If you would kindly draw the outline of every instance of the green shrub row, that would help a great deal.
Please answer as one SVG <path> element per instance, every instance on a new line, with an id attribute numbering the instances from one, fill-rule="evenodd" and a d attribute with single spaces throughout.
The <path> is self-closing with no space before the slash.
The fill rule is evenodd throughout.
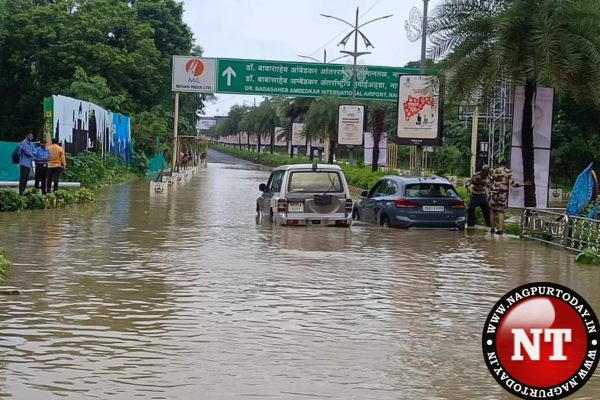
<path id="1" fill-rule="evenodd" d="M 54 193 L 44 195 L 34 190 L 26 190 L 22 196 L 13 190 L 6 190 L 0 191 L 0 211 L 18 211 L 32 209 L 46 209 L 62 207 L 78 203 L 90 202 L 95 200 L 95 195 L 90 189 L 84 188 L 77 190 L 59 190 Z"/>
<path id="2" fill-rule="evenodd" d="M 216 150 L 236 157 L 269 166 L 274 166 L 294 164 L 319 162 L 316 159 L 311 161 L 308 157 L 302 156 L 295 156 L 291 158 L 287 154 L 263 152 L 259 153 L 242 149 L 218 145 L 211 146 Z M 372 186 L 380 177 L 391 174 L 383 172 L 372 172 L 370 168 L 359 165 L 352 166 L 344 164 L 340 164 L 343 170 L 349 184 L 360 188 L 367 189 Z"/>
<path id="3" fill-rule="evenodd" d="M 89 188 L 97 188 L 112 184 L 121 183 L 125 182 L 135 176 L 121 158 L 112 154 L 106 154 L 103 156 L 93 152 L 84 152 L 74 156 L 67 155 L 67 164 L 68 166 L 65 177 L 65 181 L 81 182 L 82 186 Z"/>
<path id="4" fill-rule="evenodd" d="M 311 163 L 308 157 L 300 156 L 295 156 L 292 158 L 285 154 L 280 153 L 260 152 L 261 153 L 256 152 L 232 147 L 221 145 L 215 145 L 210 146 L 214 149 L 220 152 L 242 159 L 273 167 L 283 165 L 306 163 Z"/>

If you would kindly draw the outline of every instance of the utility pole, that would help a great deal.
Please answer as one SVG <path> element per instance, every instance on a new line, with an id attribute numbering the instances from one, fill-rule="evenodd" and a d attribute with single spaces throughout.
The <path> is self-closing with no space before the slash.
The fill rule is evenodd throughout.
<path id="1" fill-rule="evenodd" d="M 354 51 L 341 50 L 340 52 L 353 57 L 352 80 L 352 103 L 355 104 L 356 94 L 357 64 L 357 58 L 363 55 L 372 54 L 368 51 L 360 52 L 358 50 L 358 35 L 360 35 L 365 45 L 366 49 L 374 47 L 368 39 L 359 29 L 373 22 L 393 16 L 392 14 L 376 18 L 360 25 L 359 24 L 359 7 L 356 8 L 355 22 L 353 24 L 337 17 L 329 15 L 321 14 L 323 17 L 335 19 L 344 23 L 353 29 L 337 44 L 345 46 L 350 38 L 354 35 Z M 349 163 L 353 165 L 353 150 L 352 146 L 349 146 L 350 150 Z"/>
<path id="2" fill-rule="evenodd" d="M 420 73 L 425 76 L 426 72 L 426 54 L 427 22 L 428 4 L 429 0 L 423 0 L 423 15 L 422 20 L 421 43 L 421 50 L 420 69 Z M 423 172 L 422 169 L 423 147 L 422 145 L 417 145 L 415 157 L 415 167 L 417 176 L 422 176 Z"/>

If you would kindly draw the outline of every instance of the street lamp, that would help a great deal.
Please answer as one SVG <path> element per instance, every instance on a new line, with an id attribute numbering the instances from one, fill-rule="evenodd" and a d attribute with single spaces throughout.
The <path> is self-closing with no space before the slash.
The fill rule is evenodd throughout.
<path id="1" fill-rule="evenodd" d="M 337 44 L 345 46 L 351 37 L 354 36 L 354 51 L 341 50 L 340 52 L 353 57 L 352 80 L 352 103 L 355 103 L 356 91 L 357 65 L 357 58 L 363 55 L 370 54 L 369 51 L 358 52 L 358 35 L 360 35 L 365 45 L 366 49 L 370 47 L 375 48 L 369 40 L 359 29 L 373 22 L 393 16 L 392 14 L 376 18 L 359 25 L 359 7 L 356 8 L 355 22 L 353 24 L 342 19 L 334 16 L 324 14 L 320 14 L 321 16 L 334 19 L 344 23 L 353 29 Z M 353 151 L 350 145 L 350 157 L 349 161 L 351 166 L 353 163 Z"/>
<path id="2" fill-rule="evenodd" d="M 353 29 L 337 44 L 345 46 L 349 39 L 354 35 L 354 51 L 341 50 L 340 52 L 353 57 L 352 91 L 352 102 L 355 102 L 356 90 L 356 76 L 357 58 L 363 55 L 370 54 L 370 51 L 358 52 L 358 35 L 360 35 L 367 49 L 370 47 L 374 48 L 374 47 L 367 37 L 359 29 L 373 22 L 393 16 L 392 14 L 376 18 L 359 25 L 359 9 L 357 6 L 354 25 L 340 18 L 334 16 L 323 14 L 319 14 L 324 17 L 335 19 L 351 27 Z"/>
<path id="3" fill-rule="evenodd" d="M 324 57 L 322 63 L 327 64 L 333 63 L 333 62 L 343 58 L 348 57 L 348 55 L 346 54 L 329 61 L 329 63 L 327 60 L 326 51 L 324 48 L 323 53 L 324 51 Z M 321 63 L 321 61 L 313 57 L 301 55 L 298 55 L 298 58 L 299 57 L 311 60 L 316 62 Z"/>
<path id="4" fill-rule="evenodd" d="M 426 52 L 427 30 L 427 22 L 428 4 L 429 0 L 423 0 L 423 15 L 422 19 L 421 42 L 421 50 L 420 69 L 420 73 L 424 75 L 426 72 Z M 422 167 L 423 145 L 417 145 L 415 161 L 415 167 L 417 176 L 421 176 L 422 172 Z"/>

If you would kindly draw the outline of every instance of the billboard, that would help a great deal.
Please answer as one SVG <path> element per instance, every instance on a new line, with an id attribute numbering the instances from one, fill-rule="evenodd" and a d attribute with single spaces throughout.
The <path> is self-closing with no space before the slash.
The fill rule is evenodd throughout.
<path id="1" fill-rule="evenodd" d="M 372 165 L 373 161 L 373 151 L 374 145 L 373 134 L 370 132 L 365 132 L 364 137 L 364 165 Z M 387 153 L 387 134 L 385 132 L 381 134 L 379 142 L 379 149 L 378 166 L 388 166 Z"/>
<path id="2" fill-rule="evenodd" d="M 310 141 L 310 147 L 313 148 L 324 148 L 325 144 L 325 139 L 321 138 L 316 138 L 312 137 Z"/>
<path id="3" fill-rule="evenodd" d="M 217 124 L 217 122 L 216 118 L 212 117 L 201 117 L 198 121 L 196 126 L 197 130 L 204 131 L 208 130 Z"/>
<path id="4" fill-rule="evenodd" d="M 548 204 L 550 159 L 554 93 L 553 88 L 543 87 L 537 87 L 536 92 L 533 120 L 534 169 L 534 171 L 537 208 L 547 208 Z M 524 86 L 519 86 L 515 90 L 513 125 L 510 167 L 513 172 L 513 177 L 516 182 L 523 183 L 524 179 L 522 153 L 522 130 L 524 95 Z M 512 188 L 509 192 L 509 207 L 524 207 L 524 188 Z"/>
<path id="5" fill-rule="evenodd" d="M 287 144 L 287 137 L 285 128 L 281 127 L 276 127 L 275 130 L 275 146 L 285 147 Z"/>
<path id="6" fill-rule="evenodd" d="M 214 93 L 216 90 L 216 59 L 212 58 L 202 58 L 191 56 L 173 56 L 172 67 L 172 91 L 179 92 Z"/>
<path id="7" fill-rule="evenodd" d="M 345 145 L 362 145 L 365 121 L 365 108 L 361 105 L 340 105 L 338 111 L 338 144 Z"/>
<path id="8" fill-rule="evenodd" d="M 402 144 L 435 146 L 441 144 L 442 128 L 442 119 L 440 113 L 440 85 L 439 78 L 435 76 L 415 75 L 401 75 L 399 79 L 398 90 L 398 122 L 397 131 L 398 143 Z"/>
<path id="9" fill-rule="evenodd" d="M 291 145 L 294 146 L 306 146 L 306 142 L 307 142 L 304 131 L 305 126 L 304 123 L 293 123 L 292 126 L 292 141 Z"/>
<path id="10" fill-rule="evenodd" d="M 45 99 L 44 104 L 46 120 L 45 125 L 47 130 L 46 135 L 53 139 L 57 139 L 66 152 L 74 155 L 86 151 L 96 151 L 102 154 L 109 153 L 121 155 L 130 163 L 132 157 L 130 120 L 128 116 L 108 111 L 92 103 L 64 96 L 55 95 L 50 98 Z"/>

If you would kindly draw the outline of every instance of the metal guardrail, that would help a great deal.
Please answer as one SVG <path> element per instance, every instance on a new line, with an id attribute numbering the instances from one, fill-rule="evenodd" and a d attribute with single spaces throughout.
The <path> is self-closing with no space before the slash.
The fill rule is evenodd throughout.
<path id="1" fill-rule="evenodd" d="M 583 217 L 573 216 L 567 216 L 564 212 L 559 212 L 555 209 L 551 209 L 545 210 L 525 208 L 521 216 L 521 237 L 527 238 L 573 250 L 578 251 L 588 247 L 600 248 L 600 220 L 591 219 Z"/>

